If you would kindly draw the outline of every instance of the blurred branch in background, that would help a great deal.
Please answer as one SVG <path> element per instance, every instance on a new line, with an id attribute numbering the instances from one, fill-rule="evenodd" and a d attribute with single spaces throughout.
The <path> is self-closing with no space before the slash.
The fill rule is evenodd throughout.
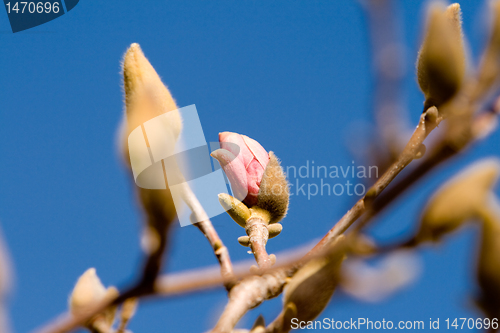
<path id="1" fill-rule="evenodd" d="M 361 2 L 365 11 L 368 21 L 368 30 L 372 51 L 372 62 L 374 83 L 373 110 L 377 130 L 376 135 L 372 143 L 372 148 L 369 152 L 371 158 L 377 162 L 381 169 L 387 168 L 397 157 L 403 148 L 410 132 L 407 119 L 407 110 L 405 104 L 403 84 L 406 74 L 406 53 L 405 46 L 402 40 L 402 24 L 398 10 L 398 2 L 393 0 L 366 0 Z"/>
<path id="2" fill-rule="evenodd" d="M 12 271 L 10 261 L 8 254 L 7 249 L 3 241 L 3 235 L 0 229 L 0 332 L 4 332 L 6 333 L 10 332 L 10 326 L 7 314 L 6 305 L 7 297 L 11 288 L 12 275 Z"/>

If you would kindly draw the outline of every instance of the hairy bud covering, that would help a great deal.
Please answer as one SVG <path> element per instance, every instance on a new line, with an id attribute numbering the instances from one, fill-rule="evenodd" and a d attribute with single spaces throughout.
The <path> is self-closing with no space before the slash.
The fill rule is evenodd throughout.
<path id="1" fill-rule="evenodd" d="M 96 273 L 95 268 L 90 268 L 79 278 L 70 297 L 69 306 L 71 313 L 76 316 L 84 315 L 89 309 L 108 298 L 116 297 L 118 295 L 118 291 L 113 287 L 105 288 Z M 90 320 L 86 325 L 90 327 L 97 325 L 103 324 L 109 327 L 113 324 L 116 311 L 116 307 L 110 307 L 101 314 Z"/>
<path id="2" fill-rule="evenodd" d="M 417 64 L 417 76 L 419 85 L 425 96 L 425 110 L 429 107 L 434 106 L 438 107 L 446 102 L 457 93 L 461 86 L 465 75 L 465 54 L 461 26 L 461 14 L 459 4 L 453 4 L 445 8 L 440 4 L 432 4 L 429 10 L 426 35 L 423 43 L 419 52 Z"/>
<path id="3" fill-rule="evenodd" d="M 276 156 L 273 152 L 269 152 L 269 161 L 263 175 L 258 196 L 258 200 L 257 205 L 258 207 L 268 211 L 271 215 L 270 223 L 275 223 L 280 221 L 287 213 L 289 200 L 289 190 L 288 183 L 282 168 Z"/>
<path id="4" fill-rule="evenodd" d="M 125 54 L 123 62 L 123 76 L 126 112 L 122 138 L 124 157 L 128 165 L 130 165 L 130 158 L 135 158 L 144 154 L 135 154 L 128 149 L 135 149 L 134 145 L 128 145 L 128 138 L 131 132 L 153 118 L 169 112 L 170 118 L 161 118 L 162 131 L 169 134 L 171 140 L 167 143 L 162 142 L 162 146 L 168 145 L 168 149 L 173 150 L 182 128 L 182 121 L 175 102 L 167 88 L 143 53 L 139 45 L 134 43 L 130 47 Z M 167 227 L 177 216 L 172 196 L 167 184 L 165 189 L 146 189 L 137 186 L 138 196 L 145 212 L 149 226 L 143 236 L 146 252 L 151 253 L 161 250 Z M 147 137 L 146 146 L 151 147 L 161 143 L 153 142 L 154 138 Z M 150 160 L 142 162 L 150 165 Z"/>
<path id="5" fill-rule="evenodd" d="M 496 182 L 500 173 L 500 161 L 493 159 L 489 159 L 474 164 L 465 170 L 442 186 L 430 200 L 428 205 L 425 210 L 417 237 L 417 241 L 438 240 L 443 236 L 459 227 L 466 221 L 480 217 L 483 208 L 488 202 L 492 192 L 492 188 Z"/>

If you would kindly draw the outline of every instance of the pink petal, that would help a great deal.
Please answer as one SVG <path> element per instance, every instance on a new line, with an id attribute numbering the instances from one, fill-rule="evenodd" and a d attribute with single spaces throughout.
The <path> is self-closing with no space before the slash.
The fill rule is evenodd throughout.
<path id="1" fill-rule="evenodd" d="M 265 170 L 260 163 L 255 158 L 246 169 L 248 180 L 248 185 L 249 189 L 251 186 L 251 182 L 256 184 L 257 186 L 257 192 L 258 190 L 258 185 L 259 187 Z"/>
<path id="2" fill-rule="evenodd" d="M 230 138 L 235 135 L 240 135 L 238 134 L 233 132 L 229 132 L 228 131 L 224 132 L 220 132 L 219 135 L 219 142 L 229 142 L 231 141 Z"/>
<path id="3" fill-rule="evenodd" d="M 228 150 L 239 159 L 242 161 L 245 166 L 246 166 L 253 160 L 254 156 L 246 144 L 242 136 L 239 134 L 231 132 L 223 132 L 219 134 L 219 141 L 222 149 Z"/>
<path id="4" fill-rule="evenodd" d="M 247 187 L 248 183 L 247 178 L 247 172 L 245 166 L 241 160 L 237 158 L 234 154 L 227 150 L 223 149 L 218 149 L 211 153 L 211 156 L 218 160 L 220 164 L 228 178 L 231 184 L 232 189 L 236 198 L 240 200 L 244 200 L 248 192 Z"/>
<path id="5" fill-rule="evenodd" d="M 247 168 L 247 177 L 248 175 L 247 182 L 248 194 L 244 202 L 251 207 L 257 203 L 257 198 L 259 191 L 260 185 L 264 171 L 264 169 L 260 163 L 255 159 L 254 159 Z"/>
<path id="6" fill-rule="evenodd" d="M 258 160 L 262 167 L 265 169 L 269 161 L 269 155 L 265 149 L 255 140 L 248 137 L 249 136 L 242 135 L 244 141 L 246 145 L 252 153 L 254 157 Z"/>

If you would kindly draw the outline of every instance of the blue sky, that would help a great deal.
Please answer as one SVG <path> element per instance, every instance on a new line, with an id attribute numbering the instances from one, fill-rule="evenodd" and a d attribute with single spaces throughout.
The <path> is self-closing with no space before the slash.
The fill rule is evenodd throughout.
<path id="1" fill-rule="evenodd" d="M 131 1 L 110 2 L 82 0 L 72 11 L 51 22 L 23 32 L 11 33 L 6 13 L 0 14 L 0 97 L 2 104 L 0 111 L 0 223 L 15 266 L 15 288 L 8 303 L 15 332 L 27 332 L 66 310 L 67 300 L 75 281 L 88 267 L 95 267 L 104 284 L 122 286 L 133 278 L 141 258 L 138 238 L 141 222 L 128 179 L 116 148 L 116 132 L 124 108 L 119 63 L 129 44 L 138 42 L 180 106 L 196 105 L 207 141 L 217 141 L 218 132 L 229 131 L 246 134 L 277 154 L 284 166 L 302 166 L 309 160 L 320 166 L 364 164 L 349 148 L 368 145 L 372 128 L 373 81 L 367 22 L 359 1 L 157 1 L 153 2 Z M 472 306 L 469 297 L 473 289 L 473 263 L 477 230 L 471 228 L 456 234 L 438 248 L 426 248 L 418 252 L 423 260 L 423 272 L 418 282 L 378 305 L 361 303 L 339 292 L 320 318 L 347 319 L 361 317 L 394 320 L 424 320 L 482 316 Z M 224 289 L 194 295 L 142 303 L 130 327 L 133 332 L 201 332 L 212 327 L 226 301 Z M 499 131 L 425 179 L 380 218 L 372 232 L 382 240 L 407 236 L 417 222 L 425 199 L 442 181 L 468 163 L 484 156 L 498 155 Z M 268 243 L 270 253 L 307 243 L 323 235 L 358 198 L 351 196 L 312 196 L 293 196 L 282 234 Z M 413 74 L 421 28 L 423 1 L 400 1 L 401 27 L 406 49 L 405 67 L 409 74 L 402 87 L 409 123 L 416 124 L 424 101 Z M 178 271 L 217 263 L 206 241 L 195 227 L 176 228 L 171 243 L 166 271 Z M 482 1 L 461 1 L 464 26 L 475 59 L 485 41 L 485 9 Z M 223 214 L 212 220 L 235 260 L 251 258 L 235 240 L 245 232 Z M 240 323 L 248 327 L 260 312 L 269 322 L 280 312 L 281 298 L 277 298 L 252 311 Z"/>

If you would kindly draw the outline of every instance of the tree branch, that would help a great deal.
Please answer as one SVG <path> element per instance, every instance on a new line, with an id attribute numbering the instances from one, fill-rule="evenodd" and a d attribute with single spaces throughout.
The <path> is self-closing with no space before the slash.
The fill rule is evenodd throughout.
<path id="1" fill-rule="evenodd" d="M 312 253 L 321 249 L 335 238 L 345 232 L 367 209 L 367 205 L 372 203 L 373 201 L 395 178 L 420 152 L 423 142 L 432 130 L 435 129 L 442 120 L 442 118 L 438 116 L 436 107 L 432 107 L 421 115 L 419 123 L 405 148 L 398 158 L 368 191 L 366 195 L 357 202 L 334 226 L 313 249 Z"/>
<path id="2" fill-rule="evenodd" d="M 253 276 L 247 279 L 233 288 L 229 294 L 229 301 L 224 311 L 216 325 L 211 333 L 230 333 L 238 322 L 247 311 L 259 305 L 264 301 L 278 296 L 282 292 L 287 275 L 286 270 L 278 270 L 261 276 Z"/>
<path id="3" fill-rule="evenodd" d="M 220 273 L 222 276 L 227 290 L 230 290 L 235 283 L 233 273 L 233 269 L 228 250 L 223 243 L 208 217 L 204 209 L 195 195 L 192 191 L 187 182 L 184 181 L 179 184 L 182 188 L 183 199 L 189 207 L 192 212 L 191 221 L 205 236 L 209 242 L 220 264 Z"/>
<path id="4" fill-rule="evenodd" d="M 266 269 L 270 268 L 273 264 L 266 250 L 266 244 L 269 237 L 269 234 L 266 221 L 261 218 L 257 216 L 252 216 L 247 222 L 245 229 L 249 237 L 250 247 L 254 255 L 256 261 L 260 269 Z"/>

